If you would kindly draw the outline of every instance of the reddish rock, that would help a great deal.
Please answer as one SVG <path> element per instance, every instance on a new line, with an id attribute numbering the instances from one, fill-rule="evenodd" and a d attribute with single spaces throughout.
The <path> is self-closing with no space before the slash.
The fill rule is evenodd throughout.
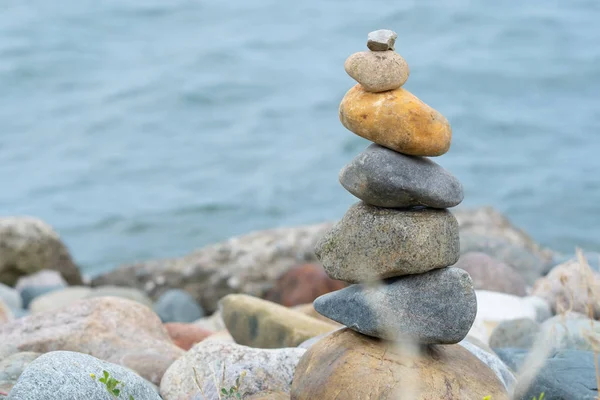
<path id="1" fill-rule="evenodd" d="M 266 299 L 283 305 L 289 307 L 313 302 L 318 297 L 324 294 L 344 288 L 347 285 L 341 281 L 329 278 L 325 272 L 322 266 L 315 264 L 304 264 L 292 268 L 278 279 L 273 289 L 266 295 Z"/>
<path id="2" fill-rule="evenodd" d="M 526 283 L 523 277 L 511 267 L 504 263 L 482 252 L 470 252 L 462 255 L 459 260 L 454 266 L 468 272 L 472 279 L 475 290 L 485 290 L 510 294 L 518 296 L 526 296 Z"/>
<path id="3" fill-rule="evenodd" d="M 214 333 L 213 331 L 207 330 L 190 323 L 177 323 L 168 323 L 164 324 L 171 339 L 176 345 L 182 349 L 187 351 L 195 345 Z"/>

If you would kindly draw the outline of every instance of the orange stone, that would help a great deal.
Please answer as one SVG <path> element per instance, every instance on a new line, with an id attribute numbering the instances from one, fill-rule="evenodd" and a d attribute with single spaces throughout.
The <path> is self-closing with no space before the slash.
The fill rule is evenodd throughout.
<path id="1" fill-rule="evenodd" d="M 352 132 L 370 141 L 404 154 L 419 156 L 440 156 L 448 151 L 451 143 L 452 133 L 449 123 L 443 115 L 423 102 L 404 88 L 378 93 L 368 92 L 358 83 L 346 93 L 340 105 L 339 116 L 343 125 Z"/>
<path id="2" fill-rule="evenodd" d="M 214 333 L 214 332 L 201 328 L 193 324 L 181 323 L 166 323 L 164 325 L 173 343 L 182 349 L 187 351 L 195 345 Z"/>

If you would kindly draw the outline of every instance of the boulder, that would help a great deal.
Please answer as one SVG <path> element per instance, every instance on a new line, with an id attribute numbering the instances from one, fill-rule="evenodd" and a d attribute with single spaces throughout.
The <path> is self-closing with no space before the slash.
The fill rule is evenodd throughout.
<path id="1" fill-rule="evenodd" d="M 319 297 L 314 303 L 314 307 L 319 313 L 363 334 L 383 339 L 430 344 L 448 344 L 457 343 L 464 339 L 474 322 L 477 310 L 477 304 L 471 280 L 465 271 L 455 268 L 444 268 L 422 274 L 413 275 L 385 280 L 381 284 L 373 285 L 359 284 Z"/>
<path id="2" fill-rule="evenodd" d="M 216 394 L 222 388 L 228 389 L 235 385 L 237 378 L 242 378 L 239 392 L 242 398 L 258 394 L 264 394 L 271 391 L 289 393 L 294 371 L 299 360 L 305 350 L 296 348 L 270 349 L 257 349 L 221 341 L 206 340 L 196 345 L 183 356 L 173 363 L 165 373 L 160 386 L 160 393 L 164 400 L 176 400 L 192 398 L 202 400 L 198 386 L 200 386 L 207 399 L 217 399 Z M 215 387 L 215 379 L 220 387 Z"/>
<path id="3" fill-rule="evenodd" d="M 336 326 L 308 316 L 299 312 L 271 302 L 247 295 L 237 294 L 231 294 L 221 300 L 221 311 L 226 327 L 238 344 L 261 348 L 272 348 L 295 347 L 309 338 L 334 330 Z"/>
<path id="4" fill-rule="evenodd" d="M 373 93 L 366 90 L 361 84 L 357 84 L 346 93 L 339 107 L 339 118 L 343 125 L 352 132 L 370 141 L 404 154 L 418 156 L 439 156 L 444 154 L 449 150 L 452 137 L 452 131 L 448 120 L 439 112 L 426 104 L 403 87 L 379 93 Z"/>
<path id="5" fill-rule="evenodd" d="M 196 299 L 207 313 L 212 313 L 216 310 L 219 299 L 230 293 L 243 293 L 262 297 L 273 287 L 276 280 L 284 273 L 294 266 L 303 263 L 316 261 L 314 250 L 315 242 L 332 226 L 331 222 L 321 224 L 289 228 L 280 228 L 254 232 L 203 248 L 181 258 L 145 262 L 121 267 L 107 274 L 92 279 L 92 286 L 106 285 L 133 286 L 143 290 L 154 299 L 170 288 L 179 288 L 195 295 Z"/>
<path id="6" fill-rule="evenodd" d="M 276 282 L 274 287 L 266 294 L 265 299 L 289 307 L 303 304 L 312 303 L 315 299 L 321 295 L 341 289 L 347 286 L 344 282 L 332 279 L 326 274 L 322 266 L 314 263 L 300 265 L 293 267 L 279 278 Z"/>
<path id="7" fill-rule="evenodd" d="M 518 296 L 526 296 L 527 292 L 527 285 L 524 279 L 511 267 L 500 261 L 493 258 L 485 253 L 479 252 L 470 252 L 461 255 L 454 267 L 460 268 L 468 272 L 473 281 L 475 289 L 480 290 L 485 290 L 510 294 Z"/>
<path id="8" fill-rule="evenodd" d="M 538 399 L 541 393 L 544 393 L 544 400 L 596 400 L 598 396 L 598 388 L 594 352 L 567 350 L 561 350 L 550 355 L 542 369 L 536 373 L 532 384 L 523 392 L 519 390 L 520 398 L 528 400 L 534 398 Z M 519 371 L 527 355 L 527 350 L 521 349 L 497 349 L 496 351 L 500 358 L 513 370 Z"/>
<path id="9" fill-rule="evenodd" d="M 489 395 L 495 400 L 509 399 L 506 389 L 491 369 L 460 345 L 424 346 L 415 349 L 395 345 L 390 342 L 370 338 L 345 328 L 328 335 L 308 349 L 297 366 L 292 385 L 291 400 L 376 399 L 410 398 L 416 400 L 438 399 L 459 400 L 473 399 L 479 400 Z"/>
<path id="10" fill-rule="evenodd" d="M 0 217 L 0 282 L 13 286 L 21 276 L 32 274 L 43 269 L 49 269 L 58 271 L 70 285 L 78 285 L 83 283 L 79 270 L 73 261 L 68 250 L 52 227 L 37 218 L 24 216 L 20 217 Z"/>
<path id="11" fill-rule="evenodd" d="M 583 259 L 578 260 L 572 260 L 554 267 L 548 275 L 535 282 L 532 293 L 533 294 L 543 298 L 551 305 L 553 312 L 557 314 L 568 310 L 577 312 L 592 316 L 596 319 L 600 319 L 600 275 L 592 270 Z"/>
<path id="12" fill-rule="evenodd" d="M 512 224 L 508 218 L 492 207 L 481 207 L 477 208 L 460 208 L 451 210 L 458 222 L 460 229 L 460 248 L 462 254 L 473 252 L 483 252 L 515 269 L 525 280 L 528 285 L 533 285 L 536 279 L 548 272 L 552 265 L 555 254 L 551 250 L 543 248 L 532 240 L 529 235 Z"/>
<path id="13" fill-rule="evenodd" d="M 158 384 L 166 368 L 176 359 L 183 354 L 182 350 L 172 343 L 159 318 L 149 308 L 131 300 L 112 297 L 84 299 L 55 311 L 33 314 L 0 326 L 0 338 L 4 341 L 13 344 L 22 351 L 31 351 L 43 353 L 58 350 L 74 351 L 89 354 L 100 359 L 122 365 L 132 369 L 153 383 Z"/>
<path id="14" fill-rule="evenodd" d="M 360 202 L 350 207 L 342 219 L 316 245 L 315 252 L 330 277 L 352 283 L 371 281 L 411 274 L 417 274 L 452 265 L 458 260 L 460 254 L 458 225 L 452 214 L 448 210 L 428 209 L 415 209 L 407 210 L 380 208 Z"/>
<path id="15" fill-rule="evenodd" d="M 204 311 L 191 294 L 181 289 L 170 289 L 163 293 L 154 305 L 154 310 L 164 323 L 173 322 L 187 323 L 192 322 L 204 317 Z"/>
<path id="16" fill-rule="evenodd" d="M 52 351 L 37 358 L 27 366 L 8 396 L 8 400 L 51 400 L 84 399 L 94 400 L 99 399 L 110 399 L 114 397 L 108 393 L 106 384 L 99 381 L 107 373 L 109 378 L 115 379 L 120 382 L 115 388 L 119 391 L 116 397 L 125 399 L 146 400 L 161 400 L 159 395 L 150 383 L 129 369 L 96 358 L 86 354 L 68 351 Z"/>

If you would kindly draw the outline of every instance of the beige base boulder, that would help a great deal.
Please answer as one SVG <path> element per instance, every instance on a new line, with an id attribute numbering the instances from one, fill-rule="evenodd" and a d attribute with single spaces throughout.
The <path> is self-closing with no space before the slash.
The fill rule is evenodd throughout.
<path id="1" fill-rule="evenodd" d="M 227 329 L 235 339 L 236 343 L 257 348 L 277 348 L 294 347 L 311 338 L 335 330 L 337 326 L 274 303 L 251 296 L 239 294 L 225 296 L 221 301 L 221 312 Z"/>
<path id="2" fill-rule="evenodd" d="M 391 343 L 367 337 L 346 328 L 328 335 L 307 350 L 296 369 L 291 390 L 291 400 L 378 399 L 443 400 L 480 400 L 487 396 L 494 400 L 510 400 L 506 390 L 493 371 L 460 345 L 429 346 L 420 348 L 417 355 L 414 349 L 402 348 Z"/>

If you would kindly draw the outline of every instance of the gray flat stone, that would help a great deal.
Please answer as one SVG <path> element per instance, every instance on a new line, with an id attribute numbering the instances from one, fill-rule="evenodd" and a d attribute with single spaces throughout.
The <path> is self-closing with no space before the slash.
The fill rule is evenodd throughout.
<path id="1" fill-rule="evenodd" d="M 338 291 L 326 294 L 316 299 L 314 303 L 315 310 L 321 314 L 363 334 L 384 339 L 400 341 L 412 341 L 425 344 L 451 344 L 460 342 L 467 334 L 475 319 L 477 308 L 476 298 L 471 279 L 466 272 L 457 268 L 445 268 L 422 274 L 389 279 L 372 286 L 363 284 L 353 285 Z"/>
<path id="2" fill-rule="evenodd" d="M 361 202 L 353 205 L 336 225 L 320 239 L 315 248 L 315 253 L 320 260 L 327 273 L 331 278 L 353 283 L 357 283 L 425 272 L 454 264 L 459 259 L 459 235 L 457 221 L 449 211 L 436 209 L 422 209 L 404 210 L 379 208 Z"/>
<path id="3" fill-rule="evenodd" d="M 368 35 L 367 47 L 373 51 L 379 51 L 394 50 L 397 35 L 394 31 L 386 29 L 383 29 L 371 32 Z"/>
<path id="4" fill-rule="evenodd" d="M 462 185 L 453 175 L 428 158 L 405 155 L 376 144 L 372 144 L 368 147 L 340 171 L 339 180 L 343 187 L 352 194 L 368 204 L 388 208 L 405 208 L 415 206 L 425 206 L 435 208 L 448 208 L 453 207 L 461 203 L 464 197 Z"/>

